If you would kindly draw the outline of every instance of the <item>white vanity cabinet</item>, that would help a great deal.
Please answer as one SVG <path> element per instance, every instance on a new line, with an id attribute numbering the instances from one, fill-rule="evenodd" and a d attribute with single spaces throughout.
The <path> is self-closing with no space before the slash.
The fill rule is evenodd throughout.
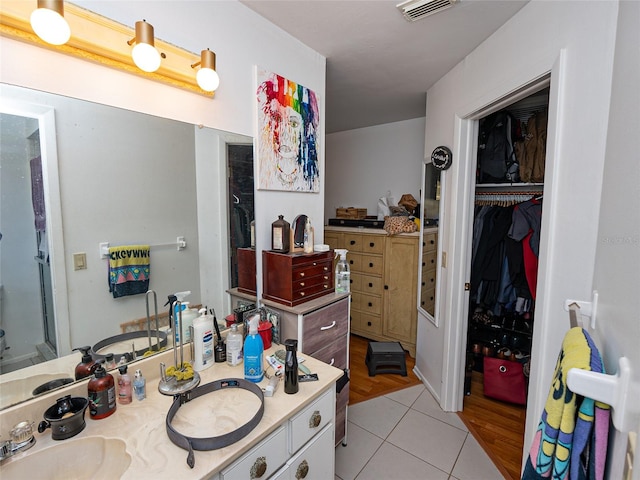
<path id="1" fill-rule="evenodd" d="M 334 433 L 335 411 L 335 388 L 329 388 L 317 399 L 278 428 L 262 441 L 222 471 L 219 476 L 220 480 L 287 479 L 324 479 L 333 478 L 335 467 Z"/>

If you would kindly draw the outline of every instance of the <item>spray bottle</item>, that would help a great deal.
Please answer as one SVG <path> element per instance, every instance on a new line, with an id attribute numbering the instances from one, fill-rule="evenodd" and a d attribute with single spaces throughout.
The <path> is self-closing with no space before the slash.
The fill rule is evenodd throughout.
<path id="1" fill-rule="evenodd" d="M 174 302 L 171 303 L 174 320 L 175 332 L 175 336 L 174 334 L 176 344 L 179 344 L 180 340 L 180 324 L 179 324 L 181 317 L 183 323 L 182 327 L 183 335 L 184 335 L 183 344 L 191 341 L 190 327 L 192 326 L 194 320 L 199 315 L 195 309 L 189 309 L 189 302 L 185 302 L 184 299 L 190 295 L 192 291 L 183 291 L 181 292 L 176 292 L 174 296 L 169 296 L 169 298 L 175 297 Z M 177 305 L 173 305 L 175 301 L 180 301 L 182 314 L 181 315 Z"/>
<path id="2" fill-rule="evenodd" d="M 341 257 L 336 265 L 335 274 L 335 292 L 340 294 L 349 293 L 350 291 L 350 271 L 349 266 L 347 262 L 346 257 L 348 250 L 344 249 L 335 249 L 336 257 L 339 255 Z"/>
<path id="3" fill-rule="evenodd" d="M 262 339 L 258 332 L 258 324 L 260 319 L 260 315 L 256 314 L 249 320 L 249 335 L 246 337 L 243 350 L 244 360 L 244 379 L 256 383 L 262 381 L 264 375 L 263 366 L 263 354 L 264 348 Z"/>

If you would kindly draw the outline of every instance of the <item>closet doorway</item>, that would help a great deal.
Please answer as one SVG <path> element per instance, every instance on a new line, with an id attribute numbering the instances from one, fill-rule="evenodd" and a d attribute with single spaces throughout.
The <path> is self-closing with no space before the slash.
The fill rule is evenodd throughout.
<path id="1" fill-rule="evenodd" d="M 532 351 L 531 345 L 535 321 L 538 258 L 541 240 L 545 233 L 541 228 L 542 220 L 549 92 L 548 81 L 537 90 L 523 98 L 500 101 L 502 106 L 477 116 L 476 155 L 473 204 L 470 233 L 469 289 L 466 333 L 464 397 L 462 417 L 507 476 L 519 478 L 525 431 L 527 389 Z M 501 385 L 506 372 L 514 375 Z"/>

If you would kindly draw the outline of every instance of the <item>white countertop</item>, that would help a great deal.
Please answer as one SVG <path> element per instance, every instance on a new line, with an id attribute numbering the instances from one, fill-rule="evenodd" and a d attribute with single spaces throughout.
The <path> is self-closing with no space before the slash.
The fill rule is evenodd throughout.
<path id="1" fill-rule="evenodd" d="M 98 420 L 91 419 L 88 410 L 85 416 L 87 426 L 82 432 L 68 440 L 99 436 L 123 439 L 133 460 L 122 478 L 203 478 L 226 467 L 293 415 L 301 410 L 334 384 L 343 371 L 304 355 L 305 365 L 320 377 L 318 382 L 301 382 L 299 392 L 293 395 L 284 394 L 284 385 L 281 381 L 274 396 L 264 398 L 264 412 L 261 422 L 244 438 L 230 446 L 210 451 L 195 451 L 195 467 L 191 470 L 186 463 L 187 452 L 172 443 L 166 433 L 166 415 L 173 401 L 172 397 L 160 394 L 158 390 L 159 362 L 163 361 L 168 365 L 173 364 L 173 351 L 167 351 L 131 365 L 130 369 L 141 368 L 147 380 L 147 399 L 126 405 L 118 404 L 115 412 L 109 417 Z M 238 428 L 254 415 L 259 405 L 258 397 L 244 389 L 223 389 L 200 397 L 182 406 L 172 423 L 175 429 L 188 436 L 201 437 L 216 436 Z M 68 394 L 87 397 L 86 383 L 82 382 L 0 412 L 0 431 L 5 439 L 13 425 L 25 419 L 39 423 L 45 410 L 55 403 L 55 399 Z M 202 385 L 221 378 L 243 378 L 243 364 L 232 368 L 225 363 L 218 363 L 200 373 Z M 65 440 L 55 441 L 51 437 L 51 430 L 47 429 L 43 434 L 36 433 L 36 446 L 7 460 L 4 465 L 53 445 L 63 444 Z M 275 345 L 265 352 L 265 357 L 284 346 Z M 258 385 L 264 388 L 268 382 L 266 378 Z"/>

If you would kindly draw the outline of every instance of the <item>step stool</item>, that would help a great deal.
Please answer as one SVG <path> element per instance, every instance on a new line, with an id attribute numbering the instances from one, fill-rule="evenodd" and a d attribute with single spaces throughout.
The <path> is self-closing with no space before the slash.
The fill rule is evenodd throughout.
<path id="1" fill-rule="evenodd" d="M 395 373 L 403 376 L 407 376 L 405 354 L 404 350 L 399 342 L 369 342 L 365 362 L 368 368 L 368 376 L 374 376 L 378 373 Z"/>

